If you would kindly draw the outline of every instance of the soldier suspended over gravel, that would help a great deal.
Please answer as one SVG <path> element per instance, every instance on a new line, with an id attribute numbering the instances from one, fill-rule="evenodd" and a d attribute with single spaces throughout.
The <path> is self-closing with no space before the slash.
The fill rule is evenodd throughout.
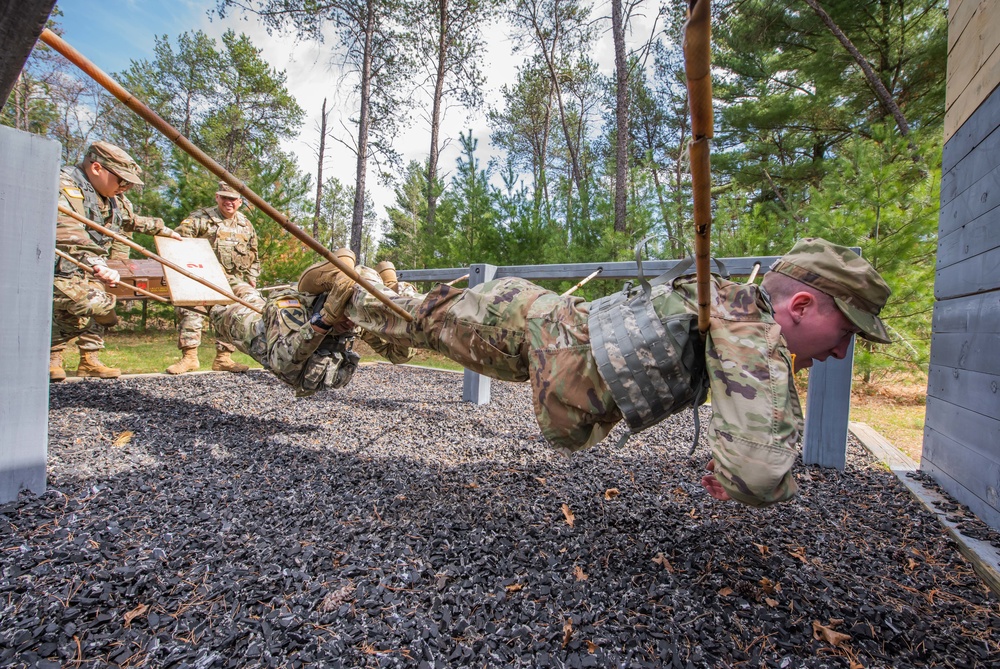
<path id="1" fill-rule="evenodd" d="M 885 344 L 891 340 L 878 315 L 890 295 L 889 287 L 869 263 L 849 249 L 818 238 L 802 239 L 765 274 L 761 285 L 734 283 L 713 274 L 711 325 L 704 342 L 698 333 L 695 279 L 678 268 L 628 291 L 589 303 L 572 296 L 564 297 L 519 278 L 504 278 L 464 290 L 441 284 L 425 295 L 401 290 L 391 266 L 378 273 L 362 266 L 357 272 L 414 318 L 408 322 L 325 260 L 305 270 L 296 289 L 272 295 L 266 301 L 248 285 L 237 286 L 237 295 L 263 306 L 263 317 L 238 303 L 211 310 L 214 329 L 301 393 L 344 386 L 351 378 L 358 359 L 346 346 L 357 330 L 394 364 L 407 361 L 413 348 L 433 349 L 475 372 L 500 380 L 531 382 L 535 415 L 542 434 L 555 449 L 568 454 L 602 441 L 622 418 L 635 433 L 683 409 L 703 403 L 711 389 L 713 417 L 707 435 L 713 458 L 701 483 L 713 497 L 759 507 L 790 499 L 798 490 L 791 472 L 802 427 L 802 413 L 792 374 L 828 357 L 844 358 L 854 335 Z M 340 259 L 354 265 L 350 250 L 340 250 Z"/>

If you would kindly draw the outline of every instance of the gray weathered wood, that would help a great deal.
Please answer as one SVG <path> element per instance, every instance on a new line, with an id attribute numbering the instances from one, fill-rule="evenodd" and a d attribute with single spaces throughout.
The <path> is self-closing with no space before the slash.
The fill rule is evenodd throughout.
<path id="1" fill-rule="evenodd" d="M 980 254 L 958 263 L 936 271 L 935 286 L 935 296 L 937 300 L 942 300 L 980 293 L 1000 288 L 1000 247 Z"/>
<path id="2" fill-rule="evenodd" d="M 932 328 L 935 333 L 962 332 L 1000 332 L 1000 293 L 993 292 L 974 295 L 943 301 L 936 302 L 933 318 Z"/>
<path id="3" fill-rule="evenodd" d="M 997 207 L 969 221 L 963 226 L 939 238 L 937 256 L 936 269 L 941 270 L 980 254 L 1000 247 L 1000 207 Z M 995 193 L 1000 193 L 999 189 Z"/>
<path id="4" fill-rule="evenodd" d="M 1000 414 L 1000 375 L 964 370 L 936 364 L 932 353 L 932 358 L 928 376 L 928 396 L 942 399 L 986 416 L 995 416 Z"/>
<path id="5" fill-rule="evenodd" d="M 0 390 L 0 503 L 15 499 L 22 488 L 40 493 L 45 491 L 47 446 L 48 382 L 47 364 L 51 337 L 52 285 L 54 259 L 56 210 L 61 149 L 57 142 L 0 126 L 0 284 L 0 342 L 0 367 L 5 375 Z"/>
<path id="6" fill-rule="evenodd" d="M 979 107 L 966 121 L 959 130 L 952 134 L 944 146 L 942 160 L 942 169 L 944 173 L 949 173 L 958 166 L 979 145 L 998 128 L 997 121 L 1000 116 L 1000 87 L 998 87 L 983 101 Z"/>
<path id="7" fill-rule="evenodd" d="M 1000 167 L 997 167 L 978 180 L 971 186 L 964 190 L 951 200 L 946 202 L 942 200 L 939 218 L 939 236 L 944 237 L 1000 206 Z"/>
<path id="8" fill-rule="evenodd" d="M 925 415 L 925 429 L 932 429 L 940 433 L 949 435 L 950 438 L 986 456 L 992 455 L 995 459 L 997 445 L 1000 445 L 1000 415 L 988 416 L 936 397 L 928 397 Z"/>
<path id="9" fill-rule="evenodd" d="M 1000 375 L 1000 331 L 993 332 L 935 333 L 932 336 L 933 361 L 935 365 L 964 370 Z"/>
<path id="10" fill-rule="evenodd" d="M 850 392 L 853 370 L 854 339 L 842 361 L 832 358 L 815 364 L 810 371 L 805 412 L 806 420 L 803 438 L 802 462 L 843 470 L 845 466 L 850 404 Z"/>
<path id="11" fill-rule="evenodd" d="M 931 474 L 939 484 L 955 498 L 970 508 L 980 519 L 993 527 L 1000 527 L 1000 469 L 994 457 L 984 457 L 964 444 L 933 429 L 926 429 L 920 469 Z"/>
<path id="12" fill-rule="evenodd" d="M 18 76 L 44 27 L 56 0 L 19 0 L 0 3 L 0 43 L 3 47 L 0 51 L 0 108 L 3 107 L 17 80 Z"/>
<path id="13" fill-rule="evenodd" d="M 481 405 L 489 403 L 491 396 L 491 379 L 487 377 L 466 369 L 463 378 L 463 401 Z M 468 282 L 469 288 L 485 283 L 494 279 L 497 270 L 496 266 L 485 264 L 473 264 L 468 271 L 469 277 Z"/>
<path id="14" fill-rule="evenodd" d="M 941 191 L 941 205 L 951 202 L 992 172 L 996 166 L 995 153 L 1000 150 L 1000 130 L 994 130 L 976 147 L 965 157 L 961 164 L 961 169 L 953 169 L 942 176 Z"/>

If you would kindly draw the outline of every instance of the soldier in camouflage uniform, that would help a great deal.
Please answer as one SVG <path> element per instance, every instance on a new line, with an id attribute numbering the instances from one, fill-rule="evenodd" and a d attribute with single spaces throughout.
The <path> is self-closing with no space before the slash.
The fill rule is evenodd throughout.
<path id="1" fill-rule="evenodd" d="M 238 210 L 242 203 L 241 195 L 226 183 L 220 181 L 215 197 L 217 206 L 200 209 L 189 215 L 175 230 L 184 237 L 205 238 L 209 240 L 232 287 L 242 283 L 254 288 L 261 270 L 258 255 L 258 239 L 252 223 Z M 190 310 L 177 310 L 179 338 L 178 347 L 182 353 L 182 359 L 165 369 L 168 374 L 180 374 L 199 369 L 200 365 L 197 354 L 204 322 L 202 316 Z M 235 349 L 232 345 L 216 339 L 216 356 L 211 367 L 214 371 L 245 372 L 248 367 L 234 361 L 230 355 Z"/>
<path id="2" fill-rule="evenodd" d="M 803 417 L 791 374 L 829 357 L 844 358 L 854 335 L 885 344 L 891 340 L 878 316 L 891 291 L 875 270 L 849 249 L 818 239 L 805 239 L 773 265 L 760 286 L 734 283 L 713 275 L 710 331 L 703 343 L 698 333 L 695 278 L 674 271 L 622 294 L 587 304 L 577 297 L 564 297 L 518 278 L 500 279 L 466 290 L 439 285 L 426 296 L 394 296 L 392 301 L 414 317 L 409 323 L 327 263 L 316 264 L 302 275 L 297 289 L 306 294 L 326 294 L 304 329 L 338 335 L 360 328 L 381 338 L 402 358 L 410 347 L 435 349 L 469 369 L 497 379 L 531 382 L 536 419 L 544 436 L 558 451 L 571 452 L 599 443 L 623 417 L 635 433 L 687 407 L 703 403 L 710 388 L 713 414 L 708 436 L 713 457 L 701 482 L 711 496 L 759 507 L 790 499 L 798 490 L 792 474 Z M 373 287 L 391 296 L 391 292 L 377 284 Z"/>
<path id="3" fill-rule="evenodd" d="M 55 266 L 52 341 L 50 356 L 50 381 L 66 379 L 62 355 L 68 343 L 77 336 L 81 359 L 76 375 L 106 378 L 120 376 L 120 370 L 102 365 L 97 352 L 104 348 L 103 328 L 115 324 L 115 297 L 104 290 L 104 285 L 114 285 L 120 277 L 107 267 L 106 260 L 117 242 L 60 213 L 57 219 L 56 247 L 97 271 L 96 280 L 68 261 L 57 258 Z M 142 184 L 139 167 L 129 155 L 119 147 L 99 141 L 89 147 L 81 164 L 62 168 L 58 204 L 113 230 L 127 234 L 133 231 L 180 238 L 158 218 L 136 216 L 125 192 L 133 186 Z"/>

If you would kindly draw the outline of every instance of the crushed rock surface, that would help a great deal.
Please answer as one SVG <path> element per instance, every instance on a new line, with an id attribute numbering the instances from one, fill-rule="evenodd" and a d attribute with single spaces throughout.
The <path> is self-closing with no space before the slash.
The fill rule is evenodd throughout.
<path id="1" fill-rule="evenodd" d="M 490 405 L 463 404 L 461 374 L 375 364 L 361 368 L 348 388 L 301 399 L 265 372 L 128 379 L 51 386 L 48 491 L 0 506 L 0 666 L 9 667 L 814 667 L 1000 667 L 1000 606 L 944 531 L 894 477 L 851 439 L 845 473 L 798 465 L 799 497 L 788 503 L 760 510 L 712 500 L 697 484 L 708 456 L 704 441 L 693 459 L 687 456 L 694 427 L 688 411 L 617 446 L 621 427 L 599 446 L 568 458 L 551 451 L 538 434 L 526 385 L 493 382 Z"/>

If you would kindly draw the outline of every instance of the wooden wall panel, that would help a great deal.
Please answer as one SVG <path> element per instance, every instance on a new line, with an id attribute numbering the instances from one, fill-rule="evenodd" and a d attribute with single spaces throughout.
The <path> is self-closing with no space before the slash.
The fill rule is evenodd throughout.
<path id="1" fill-rule="evenodd" d="M 946 99 L 945 136 L 946 141 L 959 129 L 993 91 L 1000 80 L 1000 47 L 996 42 L 1000 33 L 1000 12 L 996 11 L 995 0 L 965 0 L 960 3 L 952 2 L 950 6 L 948 76 Z"/>
<path id="2" fill-rule="evenodd" d="M 1000 289 L 1000 249 L 994 249 L 937 271 L 935 281 L 935 297 L 940 300 L 963 296 L 993 290 Z"/>
<path id="3" fill-rule="evenodd" d="M 947 61 L 947 88 L 951 92 L 946 104 L 950 107 L 955 95 L 963 91 L 1000 45 L 1000 31 L 990 29 L 996 26 L 993 15 L 996 9 L 995 0 L 982 0 L 978 3 L 974 2 L 962 3 L 967 7 L 974 7 L 975 11 L 961 30 L 961 34 L 953 44 L 951 38 L 952 27 L 959 27 L 960 21 L 949 22 L 949 53 Z M 968 14 L 960 8 L 959 14 Z"/>
<path id="4" fill-rule="evenodd" d="M 932 361 L 928 382 L 928 399 L 933 398 L 941 399 L 976 413 L 986 416 L 997 416 L 1000 405 L 1000 375 L 965 370 L 937 365 Z M 941 428 L 935 425 L 935 429 Z"/>
<path id="5" fill-rule="evenodd" d="M 1000 166 L 997 166 L 971 186 L 949 201 L 945 201 L 942 192 L 941 208 L 939 214 L 939 236 L 945 236 L 957 230 L 994 209 L 1000 206 Z M 976 154 L 969 154 L 963 164 L 974 158 Z"/>
<path id="6" fill-rule="evenodd" d="M 921 462 L 921 469 L 931 474 L 940 485 L 961 503 L 969 507 L 979 518 L 992 527 L 1000 527 L 1000 472 L 995 457 L 984 457 L 969 449 L 966 445 L 932 429 L 925 429 L 924 452 Z"/>
<path id="7" fill-rule="evenodd" d="M 950 202 L 958 197 L 966 190 L 975 185 L 997 168 L 996 152 L 1000 150 L 1000 128 L 982 128 L 975 137 L 969 136 L 968 149 L 963 153 L 961 170 L 951 169 L 943 172 L 941 182 L 941 204 Z M 985 117 L 991 112 L 1000 111 L 1000 89 L 997 94 L 987 99 L 982 107 L 987 113 L 979 116 Z M 946 151 L 953 150 L 959 143 L 957 134 L 950 142 Z"/>
<path id="8" fill-rule="evenodd" d="M 1000 245 L 1000 207 L 992 209 L 984 214 L 969 220 L 964 226 L 946 233 L 942 228 L 939 232 L 936 269 L 941 270 L 957 263 L 994 249 Z M 996 194 L 1000 195 L 1000 184 L 999 182 Z M 944 216 L 942 209 L 942 224 Z"/>
<path id="9" fill-rule="evenodd" d="M 982 372 L 1000 376 L 1000 346 L 1000 332 L 993 332 L 955 333 L 934 333 L 932 337 L 932 347 L 934 348 L 936 364 L 961 370 Z"/>
<path id="10" fill-rule="evenodd" d="M 962 444 L 982 455 L 992 455 L 996 461 L 1000 444 L 1000 417 L 983 415 L 940 399 L 941 398 L 928 398 L 926 416 L 930 428 L 940 433 L 947 432 L 950 439 Z"/>
<path id="11" fill-rule="evenodd" d="M 991 154 L 985 146 L 981 148 L 987 169 L 971 170 L 975 177 L 964 176 L 965 166 L 960 171 L 955 168 L 966 159 L 968 155 L 980 147 L 993 133 L 997 132 L 997 119 L 1000 115 L 1000 89 L 997 89 L 984 100 L 977 111 L 956 131 L 947 138 L 942 157 L 942 189 L 946 189 L 946 181 L 952 178 L 957 178 L 965 181 L 956 188 L 955 193 L 960 192 L 976 181 L 996 165 L 995 154 Z"/>
<path id="12" fill-rule="evenodd" d="M 932 329 L 934 333 L 1000 332 L 1000 292 L 993 292 L 970 296 L 936 303 L 933 316 Z"/>

